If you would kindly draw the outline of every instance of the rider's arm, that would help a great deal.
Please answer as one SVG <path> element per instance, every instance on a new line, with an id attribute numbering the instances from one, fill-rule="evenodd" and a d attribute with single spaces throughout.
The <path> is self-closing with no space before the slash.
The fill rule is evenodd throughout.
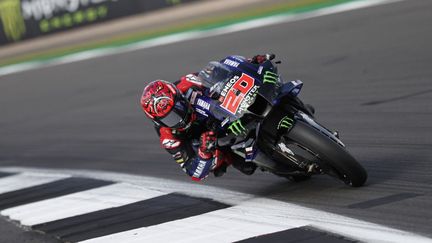
<path id="1" fill-rule="evenodd" d="M 254 64 L 260 64 L 266 61 L 267 60 L 271 60 L 275 58 L 275 55 L 273 54 L 266 54 L 264 55 L 256 55 L 251 58 L 248 59 L 248 61 Z"/>
<path id="2" fill-rule="evenodd" d="M 201 136 L 200 141 L 201 146 L 199 147 L 197 155 L 193 150 L 190 141 L 185 141 L 177 137 L 172 133 L 172 129 L 165 127 L 159 128 L 160 140 L 161 146 L 167 150 L 167 152 L 171 154 L 176 162 L 177 162 L 186 173 L 187 175 L 191 176 L 192 180 L 199 181 L 207 177 L 211 171 L 221 165 L 222 161 L 220 158 L 221 155 L 218 151 L 211 147 L 208 149 L 203 149 L 204 147 L 208 147 L 209 136 L 204 135 L 205 133 Z M 214 151 L 210 151 L 210 149 L 214 149 Z"/>
<path id="3" fill-rule="evenodd" d="M 197 78 L 197 73 L 192 73 L 194 74 L 189 74 L 185 76 L 184 76 L 179 80 L 175 82 L 176 87 L 184 94 L 186 94 L 187 91 L 192 88 L 196 88 L 200 89 L 202 88 L 202 84 Z"/>
<path id="4" fill-rule="evenodd" d="M 160 138 L 160 143 L 163 148 L 169 152 L 177 163 L 183 167 L 183 164 L 187 161 L 188 161 L 192 154 L 187 148 L 181 139 L 177 138 L 173 133 L 173 129 L 166 127 L 159 127 L 158 131 Z"/>

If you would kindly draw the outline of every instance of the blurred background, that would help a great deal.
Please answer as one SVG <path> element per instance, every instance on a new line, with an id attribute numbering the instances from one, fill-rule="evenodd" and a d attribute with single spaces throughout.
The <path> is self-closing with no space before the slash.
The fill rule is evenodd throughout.
<path id="1" fill-rule="evenodd" d="M 0 66 L 8 65 L 25 61 L 47 59 L 86 50 L 114 45 L 124 45 L 143 40 L 175 33 L 206 28 L 212 28 L 217 26 L 295 10 L 299 11 L 305 8 L 337 4 L 340 0 L 284 0 L 235 0 L 231 1 L 223 0 L 153 0 L 149 1 L 143 0 L 1 0 L 0 5 Z"/>

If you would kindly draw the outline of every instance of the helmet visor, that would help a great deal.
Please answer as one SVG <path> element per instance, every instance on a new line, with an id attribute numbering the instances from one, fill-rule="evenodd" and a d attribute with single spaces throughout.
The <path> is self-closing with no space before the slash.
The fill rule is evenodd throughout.
<path id="1" fill-rule="evenodd" d="M 163 124 L 165 126 L 172 128 L 180 128 L 184 127 L 189 123 L 190 113 L 191 113 L 188 102 L 182 97 L 182 98 L 178 100 L 172 110 L 164 117 L 159 119 L 159 122 Z"/>

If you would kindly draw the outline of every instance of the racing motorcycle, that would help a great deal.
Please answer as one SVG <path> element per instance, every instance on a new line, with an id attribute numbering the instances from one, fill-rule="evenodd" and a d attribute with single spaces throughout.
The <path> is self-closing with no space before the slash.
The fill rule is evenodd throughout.
<path id="1" fill-rule="evenodd" d="M 300 80 L 292 81 L 284 81 L 282 77 L 278 75 L 277 66 L 280 62 L 273 62 L 275 55 L 268 55 L 267 60 L 260 64 L 253 64 L 240 56 L 229 56 L 219 62 L 210 62 L 199 74 L 200 81 L 207 89 L 206 93 L 193 98 L 192 106 L 198 115 L 218 121 L 214 129 L 218 136 L 217 146 L 222 149 L 228 149 L 240 156 L 248 163 L 255 163 L 259 169 L 296 181 L 305 180 L 316 174 L 326 174 L 336 178 L 353 187 L 363 186 L 368 176 L 365 170 L 347 150 L 343 142 L 339 139 L 338 132 L 334 132 L 324 127 L 315 120 L 313 107 L 305 104 L 297 97 L 303 84 Z"/>

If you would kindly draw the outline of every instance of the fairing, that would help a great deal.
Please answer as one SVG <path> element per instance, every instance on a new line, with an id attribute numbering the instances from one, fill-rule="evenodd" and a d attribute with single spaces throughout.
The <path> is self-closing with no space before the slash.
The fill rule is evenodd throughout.
<path id="1" fill-rule="evenodd" d="M 207 117 L 212 116 L 221 121 L 233 121 L 240 118 L 246 114 L 250 114 L 262 117 L 266 115 L 271 107 L 276 101 L 280 93 L 282 87 L 284 87 L 283 82 L 279 76 L 276 83 L 264 83 L 264 74 L 268 71 L 277 73 L 277 70 L 270 60 L 258 65 L 248 62 L 245 58 L 238 56 L 230 56 L 218 62 L 210 62 L 203 70 L 199 72 L 198 78 L 206 89 L 206 93 L 196 98 L 193 103 L 194 108 L 196 109 L 197 113 Z M 206 107 L 199 105 L 204 103 Z"/>

